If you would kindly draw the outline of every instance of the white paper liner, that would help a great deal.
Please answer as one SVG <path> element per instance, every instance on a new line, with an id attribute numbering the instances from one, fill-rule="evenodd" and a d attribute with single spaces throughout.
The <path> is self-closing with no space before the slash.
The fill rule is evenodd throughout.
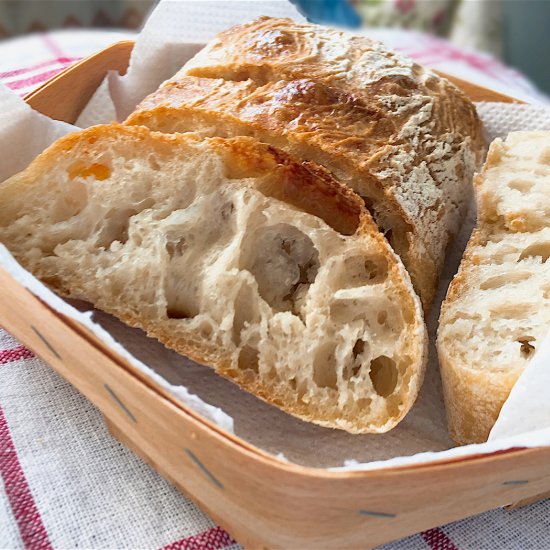
<path id="1" fill-rule="evenodd" d="M 437 297 L 427 322 L 431 338 L 429 367 L 420 397 L 410 413 L 397 428 L 384 435 L 352 435 L 302 422 L 244 392 L 206 367 L 194 363 L 101 312 L 83 312 L 58 297 L 18 265 L 5 248 L 0 245 L 0 265 L 53 308 L 80 322 L 159 385 L 169 390 L 195 411 L 253 444 L 283 459 L 309 466 L 353 470 L 374 469 L 431 462 L 523 446 L 528 447 L 550 444 L 550 414 L 543 391 L 549 378 L 543 366 L 550 360 L 550 342 L 545 342 L 520 378 L 495 427 L 489 443 L 455 448 L 447 433 L 439 372 L 433 343 L 439 308 L 449 282 L 456 271 L 475 219 L 473 208 L 464 223 L 462 230 L 448 254 Z M 125 77 L 112 74 L 104 81 L 77 122 L 86 125 L 111 121 L 115 115 L 120 119 L 124 118 L 142 98 L 175 72 L 201 45 L 221 30 L 261 15 L 289 16 L 295 19 L 301 18 L 293 7 L 284 1 L 165 2 L 160 3 L 137 40 L 129 71 Z M 23 168 L 41 151 L 58 137 L 78 128 L 51 120 L 34 112 L 12 92 L 0 86 L 0 150 L 5 158 L 0 173 L 0 181 Z M 491 140 L 512 130 L 550 129 L 550 113 L 541 107 L 484 103 L 477 106 Z"/>

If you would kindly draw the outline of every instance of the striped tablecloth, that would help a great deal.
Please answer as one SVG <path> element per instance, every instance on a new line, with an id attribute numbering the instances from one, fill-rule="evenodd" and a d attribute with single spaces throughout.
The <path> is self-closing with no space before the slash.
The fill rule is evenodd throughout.
<path id="1" fill-rule="evenodd" d="M 0 548 L 98 548 L 235 549 L 240 548 L 223 529 L 216 525 L 155 472 L 110 436 L 94 406 L 11 336 L 0 328 Z M 525 550 L 550 548 L 550 500 L 513 511 L 500 509 L 424 532 L 384 546 L 392 550 L 432 549 L 436 550 L 509 548 Z M 43 34 L 0 43 L 0 81 L 22 96 L 78 59 L 130 35 L 123 33 L 84 31 Z M 493 59 L 458 50 L 440 41 L 396 31 L 376 31 L 378 36 L 422 62 L 448 72 L 532 101 L 548 101 L 524 77 Z"/>

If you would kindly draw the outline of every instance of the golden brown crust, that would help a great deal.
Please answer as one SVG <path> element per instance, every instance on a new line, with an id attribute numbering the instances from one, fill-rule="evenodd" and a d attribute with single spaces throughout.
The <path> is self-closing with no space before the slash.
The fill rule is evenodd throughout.
<path id="1" fill-rule="evenodd" d="M 449 82 L 396 55 L 370 39 L 310 25 L 298 25 L 289 20 L 262 18 L 254 22 L 233 28 L 219 35 L 172 79 L 143 101 L 126 123 L 143 124 L 166 131 L 182 128 L 172 121 L 178 117 L 201 122 L 201 132 L 216 123 L 215 131 L 227 136 L 238 134 L 250 135 L 325 166 L 341 181 L 351 186 L 365 199 L 384 231 L 391 230 L 390 242 L 403 259 L 426 308 L 432 300 L 448 238 L 456 232 L 464 211 L 471 185 L 470 177 L 484 150 L 481 124 L 472 103 Z"/>
<path id="2" fill-rule="evenodd" d="M 512 388 L 520 374 L 517 370 L 496 375 L 490 371 L 476 370 L 476 365 L 457 365 L 456 360 L 449 358 L 442 348 L 438 347 L 440 364 L 448 423 L 449 433 L 452 439 L 459 445 L 485 442 Z"/>
<path id="3" fill-rule="evenodd" d="M 457 273 L 452 280 L 450 284 L 444 301 L 441 307 L 441 315 L 447 312 L 451 306 L 452 302 L 456 300 L 460 296 L 467 292 L 469 285 L 469 280 L 466 271 L 469 266 L 476 263 L 474 249 L 485 240 L 479 228 L 475 228 L 472 233 L 469 239 L 465 250 Z"/>

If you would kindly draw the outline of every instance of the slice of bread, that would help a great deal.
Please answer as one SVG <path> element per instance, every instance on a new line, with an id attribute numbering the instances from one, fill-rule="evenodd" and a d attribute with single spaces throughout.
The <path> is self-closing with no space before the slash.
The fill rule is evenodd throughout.
<path id="1" fill-rule="evenodd" d="M 472 177 L 485 152 L 481 124 L 471 101 L 448 81 L 368 38 L 315 25 L 297 24 L 287 19 L 262 18 L 257 21 L 230 29 L 214 39 L 156 92 L 144 100 L 126 122 L 165 132 L 195 131 L 207 136 L 252 136 L 301 158 L 315 162 L 325 167 L 341 182 L 353 188 L 365 201 L 375 220 L 405 264 L 426 309 L 431 303 L 449 239 L 456 233 L 470 199 Z"/>
<path id="2" fill-rule="evenodd" d="M 506 141 L 496 140 L 492 143 L 483 172 L 475 178 L 478 207 L 478 224 L 469 242 L 458 273 L 452 282 L 441 312 L 437 344 L 451 436 L 460 444 L 485 441 L 511 389 L 550 328 L 550 236 L 550 132 L 516 132 L 509 135 Z"/>
<path id="3" fill-rule="evenodd" d="M 163 344 L 209 366 L 258 396 L 303 419 L 325 426 L 361 433 L 387 431 L 399 422 L 414 403 L 422 380 L 426 353 L 426 335 L 420 304 L 404 268 L 374 224 L 359 198 L 314 164 L 298 164 L 290 156 L 251 138 L 204 139 L 192 134 L 161 135 L 142 127 L 110 125 L 96 127 L 62 138 L 22 172 L 0 185 L 0 239 L 26 268 L 63 295 L 84 300 L 159 339 Z"/>

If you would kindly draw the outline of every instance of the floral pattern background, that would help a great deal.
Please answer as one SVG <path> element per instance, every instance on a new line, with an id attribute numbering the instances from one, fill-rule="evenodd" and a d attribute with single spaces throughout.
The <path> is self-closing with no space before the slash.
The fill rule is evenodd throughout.
<path id="1" fill-rule="evenodd" d="M 502 16 L 501 3 L 496 0 L 350 0 L 353 6 L 359 14 L 364 25 L 370 27 L 395 27 L 418 30 L 448 38 L 457 45 L 492 53 L 500 57 L 502 53 Z"/>

